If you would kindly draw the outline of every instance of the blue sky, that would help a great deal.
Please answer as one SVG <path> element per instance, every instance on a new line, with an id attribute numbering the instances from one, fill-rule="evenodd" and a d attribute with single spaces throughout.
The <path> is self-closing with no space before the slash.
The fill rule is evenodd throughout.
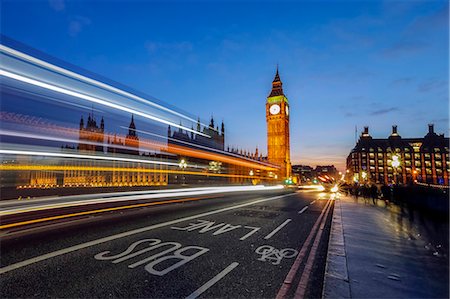
<path id="1" fill-rule="evenodd" d="M 343 169 L 346 157 L 353 146 L 355 125 L 359 132 L 367 125 L 373 137 L 383 138 L 389 135 L 393 124 L 397 124 L 402 137 L 418 137 L 427 134 L 427 123 L 435 123 L 435 131 L 448 135 L 448 33 L 448 1 L 336 1 L 248 2 L 126 1 L 2 1 L 1 30 L 3 34 L 48 54 L 146 93 L 207 121 L 212 113 L 217 121 L 225 120 L 227 144 L 253 150 L 257 146 L 266 153 L 265 103 L 278 62 L 285 93 L 289 99 L 291 107 L 291 157 L 293 162 L 315 165 L 333 163 Z"/>

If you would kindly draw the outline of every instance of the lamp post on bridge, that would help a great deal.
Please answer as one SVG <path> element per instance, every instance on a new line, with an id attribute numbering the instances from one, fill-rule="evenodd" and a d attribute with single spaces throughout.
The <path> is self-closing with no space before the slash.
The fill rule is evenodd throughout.
<path id="1" fill-rule="evenodd" d="M 184 172 L 187 167 L 187 161 L 186 163 L 185 159 L 182 159 L 179 164 L 180 169 L 181 167 L 182 173 L 182 185 L 185 185 L 185 176 Z"/>
<path id="2" fill-rule="evenodd" d="M 400 160 L 398 155 L 393 155 L 392 158 L 391 164 L 393 168 L 394 172 L 394 184 L 397 185 L 398 183 L 397 170 L 400 165 Z"/>

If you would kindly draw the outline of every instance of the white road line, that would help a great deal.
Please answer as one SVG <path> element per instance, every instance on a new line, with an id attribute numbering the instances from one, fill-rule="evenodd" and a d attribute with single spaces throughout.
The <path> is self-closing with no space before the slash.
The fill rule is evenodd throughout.
<path id="1" fill-rule="evenodd" d="M 314 204 L 316 201 L 317 200 L 315 200 L 311 202 L 310 205 Z"/>
<path id="2" fill-rule="evenodd" d="M 187 297 L 185 298 L 188 299 L 194 299 L 196 298 L 224 277 L 235 268 L 240 264 L 236 262 L 233 262 L 227 267 L 199 288 Z"/>
<path id="3" fill-rule="evenodd" d="M 195 215 L 177 219 L 157 224 L 133 230 L 102 238 L 88 242 L 76 245 L 55 251 L 39 256 L 0 268 L 0 274 L 2 274 L 17 269 L 52 258 L 59 256 L 82 249 L 125 237 L 144 232 L 171 225 L 190 220 L 224 212 L 248 206 L 255 204 L 273 200 L 283 198 L 288 196 L 297 195 L 294 193 L 257 200 L 250 202 L 207 212 Z"/>
<path id="4" fill-rule="evenodd" d="M 305 207 L 301 209 L 298 213 L 299 214 L 301 214 L 306 211 L 306 210 L 310 207 L 306 206 Z"/>
<path id="5" fill-rule="evenodd" d="M 276 228 L 269 234 L 265 237 L 264 238 L 265 240 L 269 239 L 274 235 L 286 225 L 291 221 L 292 221 L 292 219 L 288 219 L 285 221 L 280 225 Z"/>

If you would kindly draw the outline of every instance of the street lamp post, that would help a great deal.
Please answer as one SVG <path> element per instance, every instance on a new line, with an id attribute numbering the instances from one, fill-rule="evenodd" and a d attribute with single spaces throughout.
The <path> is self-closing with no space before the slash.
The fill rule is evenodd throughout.
<path id="1" fill-rule="evenodd" d="M 400 165 L 400 160 L 398 155 L 393 155 L 391 164 L 394 170 L 394 184 L 397 184 L 398 182 L 397 173 L 397 169 Z"/>
<path id="2" fill-rule="evenodd" d="M 182 185 L 185 185 L 185 176 L 184 171 L 187 167 L 187 162 L 183 159 L 182 159 L 179 164 L 179 166 L 181 169 L 183 173 L 182 174 Z"/>

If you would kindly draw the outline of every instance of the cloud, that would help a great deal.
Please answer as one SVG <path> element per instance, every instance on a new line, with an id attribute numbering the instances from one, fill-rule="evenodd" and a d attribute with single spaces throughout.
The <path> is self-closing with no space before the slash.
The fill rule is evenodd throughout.
<path id="1" fill-rule="evenodd" d="M 422 16 L 418 18 L 409 26 L 408 30 L 408 34 L 412 35 L 416 35 L 420 32 L 422 34 L 426 32 L 438 30 L 446 30 L 448 33 L 449 11 L 449 4 L 447 3 L 441 7 L 437 10 L 429 14 Z"/>
<path id="2" fill-rule="evenodd" d="M 395 86 L 402 86 L 408 84 L 414 80 L 412 77 L 402 77 L 404 78 L 400 78 L 393 80 L 390 84 L 390 85 Z"/>
<path id="3" fill-rule="evenodd" d="M 395 58 L 401 56 L 407 55 L 414 54 L 423 50 L 427 48 L 429 45 L 425 43 L 417 41 L 408 41 L 404 41 L 398 42 L 382 51 L 382 55 L 386 57 Z"/>
<path id="4" fill-rule="evenodd" d="M 84 27 L 89 25 L 91 24 L 91 20 L 88 18 L 80 16 L 76 16 L 69 21 L 69 25 L 68 32 L 69 30 L 69 35 L 73 37 L 77 36 L 83 29 Z"/>
<path id="5" fill-rule="evenodd" d="M 63 11 L 65 8 L 65 4 L 64 0 L 48 0 L 49 4 L 52 9 L 58 12 Z"/>
<path id="6" fill-rule="evenodd" d="M 396 111 L 399 111 L 399 108 L 397 107 L 393 107 L 389 108 L 381 109 L 370 112 L 370 115 L 374 116 L 377 115 L 381 115 Z"/>
<path id="7" fill-rule="evenodd" d="M 417 90 L 422 93 L 431 92 L 437 90 L 438 90 L 449 87 L 448 86 L 448 82 L 447 80 L 433 79 L 435 80 L 430 80 L 421 84 L 417 87 Z"/>
<path id="8" fill-rule="evenodd" d="M 145 47 L 149 53 L 155 53 L 161 51 L 165 51 L 184 52 L 188 52 L 193 50 L 193 45 L 192 43 L 187 41 L 175 42 L 156 42 L 148 41 L 145 43 Z"/>
<path id="9" fill-rule="evenodd" d="M 440 123 L 447 123 L 449 122 L 449 118 L 442 118 L 438 119 L 434 119 L 430 122 L 435 124 Z"/>

